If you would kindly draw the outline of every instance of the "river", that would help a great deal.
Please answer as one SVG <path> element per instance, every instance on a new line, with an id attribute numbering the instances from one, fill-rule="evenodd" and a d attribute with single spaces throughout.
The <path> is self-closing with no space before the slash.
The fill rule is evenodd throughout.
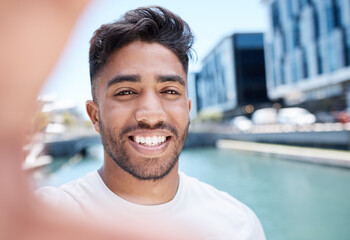
<path id="1" fill-rule="evenodd" d="M 195 177 L 214 186 L 219 189 L 227 192 L 253 209 L 261 221 L 268 240 L 346 240 L 350 239 L 350 169 L 325 166 L 294 161 L 254 153 L 229 150 L 221 150 L 213 148 L 202 148 L 198 149 L 185 149 L 180 156 L 180 170 L 187 174 Z M 74 179 L 100 167 L 102 163 L 102 146 L 98 145 L 90 149 L 88 157 L 83 159 L 75 158 L 68 161 L 64 159 L 55 159 L 55 163 L 51 167 L 52 173 L 45 183 L 55 186 Z"/>

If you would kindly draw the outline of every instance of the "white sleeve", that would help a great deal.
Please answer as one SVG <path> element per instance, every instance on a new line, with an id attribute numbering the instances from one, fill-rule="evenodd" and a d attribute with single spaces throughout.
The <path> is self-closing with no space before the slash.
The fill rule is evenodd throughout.
<path id="1" fill-rule="evenodd" d="M 248 218 L 251 223 L 252 229 L 252 240 L 266 240 L 266 238 L 261 223 L 256 215 L 250 208 L 243 204 L 242 203 L 243 207 L 244 211 L 245 211 Z"/>

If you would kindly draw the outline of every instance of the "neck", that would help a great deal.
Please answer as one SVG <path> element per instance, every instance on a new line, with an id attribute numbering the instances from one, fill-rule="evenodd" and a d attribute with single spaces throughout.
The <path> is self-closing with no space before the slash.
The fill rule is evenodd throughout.
<path id="1" fill-rule="evenodd" d="M 110 190 L 120 197 L 126 200 L 137 204 L 148 205 L 155 205 L 164 203 L 168 202 L 173 199 L 176 194 L 178 188 L 179 182 L 178 167 L 178 163 L 174 166 L 172 170 L 164 177 L 160 179 L 156 180 L 140 180 L 136 178 L 122 169 L 111 159 L 105 158 L 103 167 L 97 171 L 106 185 Z"/>

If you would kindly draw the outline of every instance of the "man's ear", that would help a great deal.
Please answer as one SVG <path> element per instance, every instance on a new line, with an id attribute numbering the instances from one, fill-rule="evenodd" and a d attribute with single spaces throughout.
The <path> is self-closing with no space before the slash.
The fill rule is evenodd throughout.
<path id="1" fill-rule="evenodd" d="M 192 103 L 191 99 L 188 99 L 188 101 L 189 113 L 191 111 Z"/>
<path id="2" fill-rule="evenodd" d="M 94 101 L 90 100 L 86 101 L 86 110 L 89 116 L 94 128 L 96 132 L 100 133 L 99 122 L 99 113 L 98 106 Z"/>

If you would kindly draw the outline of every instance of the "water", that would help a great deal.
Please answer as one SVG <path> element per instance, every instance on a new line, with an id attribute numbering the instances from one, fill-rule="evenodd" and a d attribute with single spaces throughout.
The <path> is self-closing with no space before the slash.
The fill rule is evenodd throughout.
<path id="1" fill-rule="evenodd" d="M 252 208 L 262 222 L 268 240 L 307 240 L 312 239 L 323 240 L 350 240 L 350 170 L 339 168 L 291 161 L 265 155 L 229 150 L 220 150 L 211 148 L 184 150 L 180 157 L 180 170 L 186 173 L 229 193 Z M 74 179 L 98 168 L 102 163 L 102 146 L 96 146 L 91 151 L 91 156 L 77 163 L 72 159 L 68 165 L 65 158 L 56 162 L 55 168 L 65 162 L 48 181 L 49 185 L 58 185 Z"/>

